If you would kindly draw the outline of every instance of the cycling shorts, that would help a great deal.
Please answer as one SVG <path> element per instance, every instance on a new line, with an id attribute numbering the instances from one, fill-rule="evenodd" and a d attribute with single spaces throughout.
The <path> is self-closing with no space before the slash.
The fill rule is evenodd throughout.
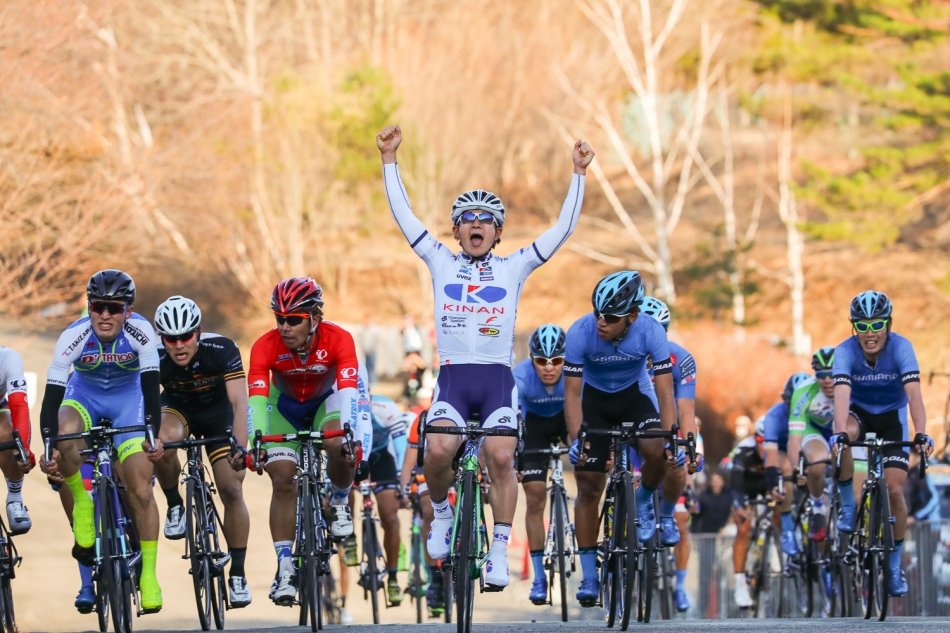
<path id="1" fill-rule="evenodd" d="M 0 413 L 10 413 L 9 405 L 8 400 L 5 396 L 0 402 Z"/>
<path id="2" fill-rule="evenodd" d="M 556 415 L 549 417 L 540 416 L 529 412 L 525 413 L 524 450 L 549 448 L 552 444 L 567 443 L 567 432 L 565 416 L 563 410 Z M 550 457 L 545 455 L 524 455 L 523 483 L 534 482 L 546 482 L 550 463 Z"/>
<path id="3" fill-rule="evenodd" d="M 283 393 L 272 383 L 269 391 L 266 416 L 267 428 L 262 431 L 264 435 L 296 433 L 309 425 L 312 430 L 319 431 L 330 421 L 340 421 L 340 407 L 338 394 L 330 392 L 323 397 L 301 402 Z M 300 446 L 300 442 L 274 442 L 264 444 L 268 461 L 292 461 L 296 464 Z"/>
<path id="4" fill-rule="evenodd" d="M 640 391 L 638 383 L 614 393 L 602 391 L 588 384 L 584 384 L 582 398 L 582 413 L 588 429 L 597 429 L 608 430 L 618 427 L 625 422 L 633 422 L 638 430 L 653 430 L 661 428 L 660 417 L 651 399 Z M 584 466 L 578 466 L 574 469 L 579 472 L 607 472 L 607 463 L 610 457 L 611 437 L 600 435 L 588 435 L 587 440 L 591 447 L 586 451 L 587 461 Z"/>
<path id="5" fill-rule="evenodd" d="M 852 403 L 850 407 L 850 413 L 857 421 L 859 428 L 858 441 L 864 441 L 867 432 L 876 433 L 878 438 L 888 441 L 909 441 L 906 409 L 894 410 L 881 413 L 871 413 L 856 404 Z M 882 451 L 884 468 L 896 468 L 907 472 L 909 465 L 909 452 L 906 448 L 894 446 L 886 448 Z M 862 450 L 862 454 L 866 462 L 866 451 Z M 854 459 L 860 459 L 859 455 L 855 454 Z"/>
<path id="6" fill-rule="evenodd" d="M 233 425 L 233 413 L 230 401 L 226 397 L 211 406 L 197 411 L 191 411 L 182 406 L 180 402 L 170 396 L 167 392 L 163 392 L 161 397 L 162 413 L 168 413 L 178 418 L 184 427 L 185 437 L 192 435 L 196 438 L 217 437 L 226 436 L 227 428 Z M 230 442 L 226 439 L 205 446 L 205 450 L 209 460 L 212 465 L 219 460 L 227 457 L 230 451 Z"/>
<path id="7" fill-rule="evenodd" d="M 517 430 L 517 415 L 514 407 L 518 400 L 516 386 L 510 366 L 497 364 L 460 364 L 456 365 L 443 365 L 440 369 L 436 387 L 426 424 L 441 420 L 450 420 L 459 427 L 465 427 L 472 414 L 479 414 L 482 428 L 504 427 Z"/>
<path id="8" fill-rule="evenodd" d="M 104 418 L 111 419 L 113 429 L 144 425 L 144 404 L 141 389 L 137 382 L 125 388 L 116 390 L 104 390 L 84 385 L 76 380 L 69 380 L 61 406 L 72 408 L 78 412 L 84 422 L 84 430 L 88 430 Z M 112 436 L 120 464 L 131 455 L 144 451 L 141 444 L 146 437 L 144 432 L 122 433 Z"/>
<path id="9" fill-rule="evenodd" d="M 410 494 L 414 494 L 421 498 L 422 495 L 428 494 L 428 486 L 424 477 L 420 471 L 419 473 L 414 473 L 412 478 L 410 481 Z"/>
<path id="10" fill-rule="evenodd" d="M 388 489 L 394 489 L 398 488 L 398 473 L 394 455 L 387 449 L 376 451 L 371 453 L 368 461 L 369 466 L 370 480 L 372 482 L 373 490 L 376 494 Z"/>
<path id="11" fill-rule="evenodd" d="M 787 420 L 783 423 L 773 418 L 773 416 L 767 416 L 765 419 L 765 427 L 763 439 L 766 444 L 777 444 L 780 452 L 787 452 L 787 448 L 789 433 L 789 428 Z"/>

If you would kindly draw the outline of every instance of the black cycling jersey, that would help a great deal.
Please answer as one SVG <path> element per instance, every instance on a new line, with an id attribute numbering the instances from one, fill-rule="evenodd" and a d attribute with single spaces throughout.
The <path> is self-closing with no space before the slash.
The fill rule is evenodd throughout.
<path id="1" fill-rule="evenodd" d="M 239 349 L 232 340 L 218 334 L 202 333 L 196 354 L 186 366 L 181 367 L 175 363 L 161 346 L 160 351 L 160 365 L 161 383 L 164 389 L 163 400 L 166 405 L 173 404 L 174 408 L 192 412 L 212 407 L 228 400 L 225 382 L 236 379 L 244 379 L 245 375 Z"/>
<path id="2" fill-rule="evenodd" d="M 764 458 L 758 452 L 757 442 L 756 445 L 741 447 L 733 458 L 730 479 L 730 485 L 734 499 L 737 503 L 741 503 L 744 497 L 752 497 L 766 493 L 765 468 Z"/>

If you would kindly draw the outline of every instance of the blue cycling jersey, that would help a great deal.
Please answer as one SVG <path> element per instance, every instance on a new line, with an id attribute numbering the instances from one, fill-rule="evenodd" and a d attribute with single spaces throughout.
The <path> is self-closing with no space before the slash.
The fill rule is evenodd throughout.
<path id="1" fill-rule="evenodd" d="M 877 358 L 873 367 L 867 362 L 856 336 L 851 337 L 840 344 L 835 350 L 833 369 L 835 384 L 846 384 L 852 387 L 851 402 L 871 413 L 877 414 L 905 408 L 908 402 L 904 385 L 910 382 L 920 382 L 920 370 L 913 346 L 908 339 L 895 333 L 889 333 L 883 352 Z"/>
<path id="2" fill-rule="evenodd" d="M 789 405 L 782 401 L 772 406 L 765 416 L 764 442 L 769 443 L 774 443 L 778 445 L 780 451 L 786 451 L 789 434 L 789 424 L 790 410 Z"/>
<path id="3" fill-rule="evenodd" d="M 696 386 L 696 362 L 690 353 L 680 345 L 672 341 L 668 341 L 670 352 L 670 359 L 673 365 L 672 374 L 675 400 L 684 399 L 695 400 Z M 653 376 L 652 366 L 648 372 Z"/>
<path id="4" fill-rule="evenodd" d="M 512 371 L 518 390 L 519 404 L 523 416 L 529 413 L 542 417 L 553 417 L 564 410 L 564 389 L 563 372 L 557 383 L 551 386 L 545 385 L 540 378 L 530 358 L 517 364 Z"/>
<path id="5" fill-rule="evenodd" d="M 159 357 L 154 330 L 147 319 L 134 312 L 126 321 L 122 331 L 114 341 L 103 343 L 98 339 L 88 317 L 81 318 L 70 325 L 58 339 L 47 377 L 47 383 L 64 386 L 69 382 L 77 387 L 88 387 L 106 391 L 125 388 L 134 384 L 134 389 L 139 389 L 140 372 L 159 371 Z M 71 364 L 75 370 L 70 377 L 69 369 Z"/>
<path id="6" fill-rule="evenodd" d="M 592 312 L 575 321 L 567 333 L 567 347 L 564 373 L 569 376 L 584 377 L 584 383 L 604 392 L 616 393 L 638 383 L 641 393 L 650 394 L 655 402 L 655 394 L 650 376 L 646 369 L 646 356 L 653 358 L 653 373 L 658 375 L 672 372 L 670 350 L 664 328 L 653 318 L 640 314 L 630 326 L 626 335 L 618 342 L 602 340 L 598 335 L 595 318 Z"/>

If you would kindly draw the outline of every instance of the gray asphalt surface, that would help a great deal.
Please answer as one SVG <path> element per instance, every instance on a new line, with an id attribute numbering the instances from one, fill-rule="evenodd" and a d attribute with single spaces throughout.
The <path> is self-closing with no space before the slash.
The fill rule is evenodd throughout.
<path id="1" fill-rule="evenodd" d="M 784 633 L 799 632 L 807 626 L 809 633 L 841 633 L 855 631 L 912 631 L 916 633 L 950 633 L 950 618 L 895 618 L 880 622 L 851 618 L 847 619 L 819 619 L 741 620 L 735 619 L 709 620 L 657 621 L 646 625 L 631 623 L 629 631 L 655 631 L 665 633 L 693 633 L 710 630 L 724 631 Z M 608 630 L 602 622 L 552 623 L 498 623 L 474 624 L 473 631 L 480 633 L 558 633 L 600 631 L 619 631 L 618 627 Z M 355 633 L 408 633 L 418 630 L 420 625 L 360 625 L 351 627 L 337 626 L 327 626 L 324 630 L 331 631 L 351 630 Z M 455 633 L 456 624 L 425 624 L 425 631 L 433 633 Z M 277 628 L 241 629 L 246 632 L 257 631 L 272 633 L 287 631 L 297 633 L 308 630 L 300 627 L 282 627 Z"/>

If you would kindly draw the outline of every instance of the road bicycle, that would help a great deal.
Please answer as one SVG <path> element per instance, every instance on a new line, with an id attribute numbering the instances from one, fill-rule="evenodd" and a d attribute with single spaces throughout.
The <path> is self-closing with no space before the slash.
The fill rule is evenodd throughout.
<path id="1" fill-rule="evenodd" d="M 654 534 L 651 544 L 651 548 L 654 553 L 653 563 L 654 567 L 653 578 L 654 600 L 659 607 L 661 620 L 670 620 L 676 611 L 674 592 L 676 580 L 675 552 L 673 547 L 662 546 L 658 529 Z M 658 489 L 654 496 L 654 507 L 658 508 L 661 501 L 661 490 Z M 682 534 L 680 538 L 688 538 L 688 534 Z"/>
<path id="2" fill-rule="evenodd" d="M 548 584 L 549 590 L 547 604 L 553 606 L 553 597 L 556 575 L 558 580 L 561 611 L 561 621 L 568 622 L 568 579 L 576 570 L 576 545 L 574 525 L 570 520 L 568 498 L 564 486 L 563 467 L 561 456 L 569 453 L 570 448 L 554 444 L 550 448 L 525 450 L 523 455 L 543 455 L 550 458 L 550 484 L 547 489 L 548 498 L 549 519 L 544 551 L 544 568 L 548 573 Z"/>
<path id="3" fill-rule="evenodd" d="M 638 522 L 633 475 L 629 467 L 629 447 L 641 439 L 666 439 L 669 447 L 676 451 L 680 445 L 687 448 L 689 462 L 696 464 L 695 441 L 691 432 L 685 440 L 678 437 L 679 427 L 675 423 L 669 431 L 658 430 L 638 431 L 634 422 L 623 422 L 615 429 L 590 429 L 583 422 L 578 437 L 578 446 L 582 447 L 579 462 L 584 461 L 587 435 L 610 436 L 613 468 L 609 474 L 600 520 L 603 527 L 603 539 L 600 545 L 601 593 L 600 602 L 603 607 L 607 626 L 613 627 L 619 615 L 621 630 L 627 631 L 633 610 L 634 596 L 636 595 L 638 621 L 650 622 L 652 609 L 654 577 L 658 552 L 651 542 L 640 544 L 637 532 Z"/>
<path id="4" fill-rule="evenodd" d="M 225 437 L 191 438 L 164 444 L 165 450 L 186 449 L 186 462 L 182 472 L 185 487 L 186 547 L 182 558 L 190 561 L 190 568 L 201 629 L 205 631 L 210 629 L 212 616 L 216 629 L 224 629 L 225 611 L 230 608 L 224 569 L 231 555 L 221 550 L 219 540 L 219 526 L 223 524 L 212 497 L 217 493 L 213 483 L 206 475 L 207 471 L 201 455 L 201 446 L 226 441 L 230 443 L 232 456 L 237 452 L 237 442 L 232 433 L 232 427 L 227 427 Z"/>
<path id="5" fill-rule="evenodd" d="M 0 623 L 3 633 L 16 633 L 17 631 L 11 581 L 15 578 L 15 569 L 21 564 L 22 558 L 18 553 L 12 539 L 12 535 L 0 516 Z M 12 440 L 0 444 L 0 452 L 10 450 L 16 451 L 20 463 L 27 463 L 28 459 L 27 453 L 18 431 L 15 428 L 12 432 Z"/>
<path id="6" fill-rule="evenodd" d="M 504 427 L 480 428 L 478 419 L 470 420 L 465 427 L 426 427 L 424 418 L 420 423 L 419 446 L 416 464 L 421 467 L 424 462 L 425 436 L 429 434 L 443 434 L 461 436 L 464 440 L 457 453 L 452 465 L 456 469 L 457 507 L 451 538 L 449 558 L 443 564 L 444 571 L 447 563 L 452 571 L 456 607 L 457 633 L 471 633 L 475 582 L 478 581 L 480 592 L 487 591 L 482 570 L 488 558 L 488 536 L 483 510 L 484 482 L 479 482 L 478 449 L 484 437 L 517 437 L 516 460 L 516 470 L 523 471 L 522 436 L 523 421 L 518 415 L 518 428 L 514 429 Z"/>
<path id="7" fill-rule="evenodd" d="M 828 535 L 823 542 L 814 541 L 808 537 L 809 527 L 814 515 L 814 504 L 806 488 L 795 486 L 797 499 L 793 506 L 792 515 L 795 527 L 794 532 L 798 549 L 798 554 L 786 557 L 785 574 L 791 583 L 799 613 L 806 618 L 812 617 L 817 603 L 823 614 L 827 615 L 831 613 L 833 588 L 831 580 L 832 560 Z M 817 464 L 831 464 L 831 459 L 808 462 L 802 452 L 799 458 L 798 473 L 806 473 L 810 466 Z M 827 535 L 835 528 L 829 513 Z"/>
<path id="8" fill-rule="evenodd" d="M 371 484 L 365 480 L 359 483 L 359 491 L 363 499 L 362 522 L 362 558 L 360 564 L 360 577 L 358 583 L 364 590 L 364 600 L 368 598 L 371 600 L 373 619 L 373 624 L 379 624 L 379 590 L 385 587 L 382 577 L 386 569 L 386 563 L 378 536 L 378 526 L 379 522 L 374 513 L 374 507 Z"/>
<path id="9" fill-rule="evenodd" d="M 746 502 L 753 514 L 745 572 L 749 585 L 749 591 L 753 602 L 750 612 L 753 617 L 773 618 L 786 617 L 788 606 L 785 602 L 785 587 L 787 580 L 784 572 L 785 566 L 785 556 L 781 547 L 781 532 L 775 521 L 776 502 L 766 497 L 758 496 Z M 778 488 L 783 489 L 782 477 L 780 475 Z"/>
<path id="10" fill-rule="evenodd" d="M 415 605 L 416 617 L 417 624 L 421 624 L 423 620 L 423 602 L 431 579 L 425 557 L 425 537 L 422 533 L 423 514 L 420 499 L 416 491 L 418 483 L 414 483 L 408 496 L 412 512 L 412 518 L 409 557 L 409 584 L 405 590 Z"/>
<path id="11" fill-rule="evenodd" d="M 332 553 L 327 523 L 324 519 L 321 494 L 324 486 L 324 461 L 322 451 L 324 439 L 344 437 L 350 454 L 354 454 L 353 435 L 349 424 L 345 423 L 342 429 L 323 431 L 302 430 L 295 433 L 265 435 L 259 430 L 255 432 L 253 445 L 255 457 L 261 454 L 262 443 L 300 443 L 297 467 L 297 523 L 295 544 L 292 556 L 296 572 L 297 599 L 294 603 L 301 605 L 299 625 L 304 626 L 309 620 L 311 631 L 315 632 L 323 628 L 322 579 L 330 574 L 329 560 Z"/>
<path id="12" fill-rule="evenodd" d="M 96 424 L 84 432 L 58 435 L 54 440 L 47 429 L 43 431 L 46 459 L 50 461 L 53 443 L 71 440 L 85 440 L 91 448 L 80 450 L 82 456 L 95 455 L 92 482 L 92 496 L 94 507 L 95 537 L 93 571 L 96 593 L 96 606 L 100 631 L 107 631 L 109 613 L 116 633 L 130 633 L 132 629 L 132 614 L 137 616 L 158 611 L 141 609 L 138 583 L 140 578 L 142 557 L 138 535 L 123 502 L 120 492 L 124 487 L 113 472 L 112 463 L 116 456 L 114 435 L 145 432 L 150 445 L 154 446 L 155 439 L 148 415 L 145 425 L 112 428 L 112 421 L 101 417 Z"/>
<path id="13" fill-rule="evenodd" d="M 895 550 L 890 505 L 886 480 L 883 474 L 883 449 L 894 447 L 909 448 L 917 447 L 921 449 L 920 478 L 924 479 L 929 460 L 924 450 L 925 442 L 905 441 L 890 441 L 878 438 L 876 433 L 866 433 L 865 441 L 851 441 L 840 435 L 838 439 L 838 453 L 836 461 L 836 474 L 840 471 L 842 446 L 864 447 L 867 451 L 868 475 L 862 489 L 861 500 L 856 509 L 855 531 L 849 535 L 842 535 L 847 544 L 847 561 L 857 565 L 854 576 L 865 619 L 870 619 L 876 614 L 879 621 L 884 621 L 887 615 L 889 592 L 888 582 L 889 554 Z"/>

